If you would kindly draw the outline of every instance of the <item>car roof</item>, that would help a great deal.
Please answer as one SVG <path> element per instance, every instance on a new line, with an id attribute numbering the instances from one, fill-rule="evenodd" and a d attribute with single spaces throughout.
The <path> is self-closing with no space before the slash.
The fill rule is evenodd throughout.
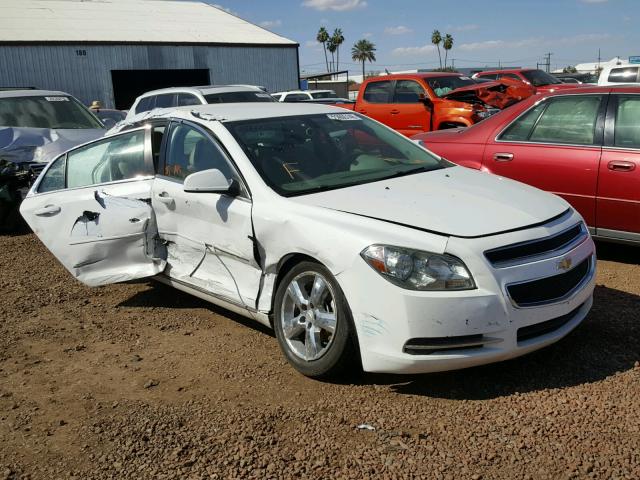
<path id="1" fill-rule="evenodd" d="M 249 92 L 263 92 L 263 90 L 256 86 L 246 85 L 207 85 L 203 86 L 177 87 L 172 87 L 154 90 L 146 92 L 139 96 L 138 98 L 142 98 L 155 95 L 174 93 L 193 93 L 208 94 L 215 93 L 238 92 L 248 91 Z"/>
<path id="2" fill-rule="evenodd" d="M 462 77 L 467 76 L 458 72 L 421 72 L 417 73 L 407 73 L 403 74 L 401 73 L 367 78 L 366 81 L 375 80 L 373 81 L 390 80 L 408 78 L 412 78 L 423 79 L 432 78 L 449 77 L 453 76 L 458 77 Z"/>
<path id="3" fill-rule="evenodd" d="M 147 119 L 175 117 L 199 121 L 215 121 L 226 122 L 302 115 L 339 113 L 346 114 L 353 114 L 353 112 L 341 108 L 322 104 L 306 103 L 260 102 L 247 102 L 243 103 L 224 103 L 156 109 L 133 116 L 122 125 L 136 123 Z"/>
<path id="4" fill-rule="evenodd" d="M 476 75 L 487 74 L 512 73 L 516 73 L 537 70 L 533 68 L 518 68 L 516 69 L 509 69 L 491 70 L 487 70 L 476 73 L 478 74 Z"/>
<path id="5" fill-rule="evenodd" d="M 584 86 L 584 84 L 573 89 L 570 88 L 556 91 L 548 94 L 542 94 L 542 96 L 553 96 L 566 95 L 574 93 L 586 94 L 605 93 L 603 94 L 612 93 L 627 93 L 640 94 L 640 85 L 636 83 L 637 84 L 624 84 L 612 86 L 613 85 L 599 86 Z"/>
<path id="6" fill-rule="evenodd" d="M 60 91 L 45 90 L 23 89 L 13 90 L 0 91 L 0 98 L 22 97 L 29 96 L 67 96 L 71 97 L 71 95 L 67 93 Z"/>

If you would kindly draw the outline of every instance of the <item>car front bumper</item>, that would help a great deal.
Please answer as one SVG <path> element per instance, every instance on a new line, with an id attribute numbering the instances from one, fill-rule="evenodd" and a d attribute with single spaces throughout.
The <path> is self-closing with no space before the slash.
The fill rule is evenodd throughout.
<path id="1" fill-rule="evenodd" d="M 363 261 L 337 276 L 350 305 L 358 338 L 364 371 L 370 372 L 399 373 L 422 373 L 460 369 L 514 358 L 544 347 L 563 338 L 583 321 L 592 306 L 595 283 L 595 247 L 589 236 L 570 249 L 506 268 L 494 268 L 482 253 L 498 245 L 508 245 L 531 238 L 541 238 L 580 220 L 576 215 L 568 220 L 534 229 L 481 239 L 451 239 L 446 251 L 463 259 L 474 275 L 478 288 L 464 291 L 432 292 L 406 290 L 395 286 L 375 272 Z M 514 284 L 553 276 L 559 273 L 559 262 L 570 257 L 574 266 L 588 260 L 590 267 L 575 289 L 560 299 L 533 306 L 521 307 L 509 297 L 507 287 Z M 438 348 L 428 347 L 437 343 Z"/>

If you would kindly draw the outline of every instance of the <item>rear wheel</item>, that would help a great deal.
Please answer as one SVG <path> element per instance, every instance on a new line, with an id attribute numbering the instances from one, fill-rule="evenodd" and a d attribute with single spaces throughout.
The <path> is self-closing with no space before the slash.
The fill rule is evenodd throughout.
<path id="1" fill-rule="evenodd" d="M 290 270 L 281 281 L 277 290 L 274 305 L 274 329 L 280 346 L 285 356 L 291 365 L 304 375 L 316 378 L 321 377 L 336 376 L 358 365 L 351 315 L 346 299 L 335 279 L 324 266 L 311 262 L 302 262 Z"/>

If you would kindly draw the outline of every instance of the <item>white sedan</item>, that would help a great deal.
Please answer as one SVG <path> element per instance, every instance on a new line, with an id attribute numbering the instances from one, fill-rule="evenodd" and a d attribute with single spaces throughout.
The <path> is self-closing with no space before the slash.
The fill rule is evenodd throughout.
<path id="1" fill-rule="evenodd" d="M 579 214 L 560 198 L 514 181 L 453 165 L 392 130 L 364 116 L 333 107 L 306 104 L 259 103 L 184 107 L 144 114 L 115 134 L 72 150 L 53 161 L 35 183 L 20 210 L 36 234 L 76 279 L 93 286 L 151 277 L 274 328 L 279 345 L 288 361 L 303 374 L 319 378 L 361 365 L 365 371 L 407 373 L 451 370 L 513 358 L 553 343 L 573 330 L 591 309 L 596 261 L 593 243 Z"/>

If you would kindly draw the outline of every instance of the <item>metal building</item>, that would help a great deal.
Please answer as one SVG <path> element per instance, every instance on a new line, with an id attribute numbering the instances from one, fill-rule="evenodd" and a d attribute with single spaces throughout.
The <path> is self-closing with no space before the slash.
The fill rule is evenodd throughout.
<path id="1" fill-rule="evenodd" d="M 101 100 L 106 108 L 128 109 L 138 94 L 157 88 L 214 84 L 249 84 L 265 86 L 270 92 L 297 88 L 298 82 L 298 44 L 239 18 L 217 7 L 196 1 L 141 0 L 0 0 L 0 87 L 34 87 L 68 92 L 87 104 L 94 100 Z"/>

